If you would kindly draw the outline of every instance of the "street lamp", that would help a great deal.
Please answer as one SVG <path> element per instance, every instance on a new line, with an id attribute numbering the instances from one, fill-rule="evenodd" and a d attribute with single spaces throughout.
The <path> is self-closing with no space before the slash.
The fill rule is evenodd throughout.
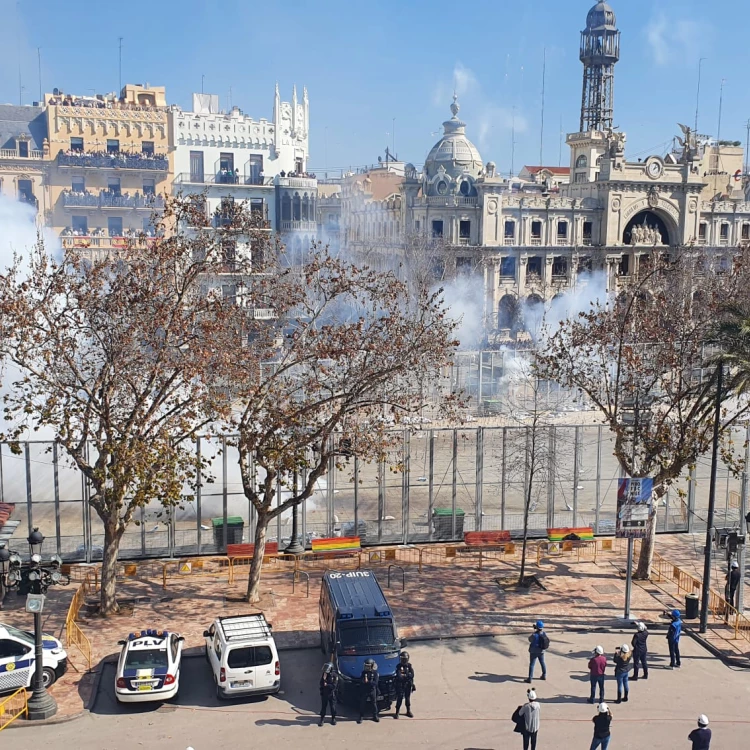
<path id="1" fill-rule="evenodd" d="M 41 619 L 45 598 L 45 594 L 49 586 L 58 584 L 65 585 L 70 582 L 69 576 L 63 575 L 60 570 L 62 559 L 56 555 L 47 563 L 43 563 L 41 554 L 44 537 L 36 526 L 27 538 L 30 559 L 25 566 L 19 555 L 4 546 L 0 548 L 0 595 L 10 588 L 17 588 L 21 594 L 27 593 L 26 610 L 34 615 L 35 669 L 32 685 L 32 694 L 27 703 L 29 720 L 41 720 L 49 718 L 57 713 L 57 705 L 53 697 L 47 692 L 44 680 L 42 623 Z"/>
<path id="2" fill-rule="evenodd" d="M 292 507 L 292 534 L 289 545 L 284 550 L 284 554 L 298 555 L 304 553 L 305 548 L 300 537 L 299 530 L 298 514 L 299 510 L 299 503 L 295 503 Z M 296 496 L 297 490 L 298 471 L 293 471 L 293 483 L 292 496 Z"/>

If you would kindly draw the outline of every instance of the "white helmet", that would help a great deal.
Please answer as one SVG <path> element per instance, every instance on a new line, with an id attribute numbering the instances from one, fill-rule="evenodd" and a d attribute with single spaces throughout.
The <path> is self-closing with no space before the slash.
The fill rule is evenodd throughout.
<path id="1" fill-rule="evenodd" d="M 607 703 L 603 702 L 601 702 L 598 706 L 598 712 L 601 713 L 607 713 L 609 709 Z"/>
<path id="2" fill-rule="evenodd" d="M 739 566 L 739 564 L 736 560 L 731 563 L 731 567 L 734 569 L 738 568 Z"/>
<path id="3" fill-rule="evenodd" d="M 604 652 L 604 650 L 602 646 L 601 645 L 597 645 L 594 650 L 594 652 L 598 655 L 602 655 Z"/>
<path id="4" fill-rule="evenodd" d="M 620 649 L 622 653 L 626 654 L 629 653 L 630 649 L 630 646 L 626 644 L 623 644 Z"/>
<path id="5" fill-rule="evenodd" d="M 536 692 L 532 689 L 528 689 L 527 692 L 527 696 L 530 701 L 535 701 L 537 698 Z"/>
<path id="6" fill-rule="evenodd" d="M 646 627 L 644 623 L 639 621 L 639 622 L 636 623 L 637 630 L 640 631 L 645 631 L 646 629 Z"/>
<path id="7" fill-rule="evenodd" d="M 703 727 L 708 726 L 709 722 L 709 721 L 708 717 L 704 714 L 700 714 L 698 718 L 698 724 Z"/>

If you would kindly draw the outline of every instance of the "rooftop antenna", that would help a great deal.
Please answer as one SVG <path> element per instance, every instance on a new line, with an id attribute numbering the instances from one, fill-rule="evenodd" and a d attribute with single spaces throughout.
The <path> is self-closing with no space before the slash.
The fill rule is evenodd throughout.
<path id="1" fill-rule="evenodd" d="M 204 82 L 205 76 L 203 73 L 201 76 L 201 92 L 202 96 L 204 92 Z"/>
<path id="2" fill-rule="evenodd" d="M 745 155 L 745 176 L 749 175 L 748 174 L 748 154 L 750 151 L 750 120 L 749 118 L 746 124 L 747 132 L 747 137 Z"/>
<path id="3" fill-rule="evenodd" d="M 724 84 L 726 79 L 722 78 L 721 80 L 718 117 L 716 151 L 716 174 L 718 174 L 721 167 L 720 160 L 721 125 L 722 119 L 723 93 Z"/>
<path id="4" fill-rule="evenodd" d="M 18 72 L 19 94 L 19 106 L 22 106 L 22 93 L 24 89 L 22 82 L 21 65 L 19 60 Z"/>
<path id="5" fill-rule="evenodd" d="M 118 93 L 121 94 L 122 90 L 122 47 L 123 37 L 118 37 L 119 45 L 119 82 Z"/>
<path id="6" fill-rule="evenodd" d="M 396 117 L 392 118 L 392 146 L 391 150 L 393 155 L 395 155 L 395 123 Z"/>
<path id="7" fill-rule="evenodd" d="M 40 105 L 43 100 L 42 85 L 41 62 L 41 48 L 39 47 L 37 48 L 38 56 L 38 67 L 39 89 L 39 99 Z"/>
<path id="8" fill-rule="evenodd" d="M 514 167 L 515 143 L 515 113 L 516 107 L 513 105 L 512 112 L 511 144 L 511 178 L 513 177 L 515 172 Z"/>
<path id="9" fill-rule="evenodd" d="M 563 118 L 561 113 L 560 118 L 560 123 L 559 144 L 558 167 L 561 167 L 562 161 L 563 137 Z"/>
<path id="10" fill-rule="evenodd" d="M 702 57 L 699 59 L 698 74 L 697 88 L 696 101 L 696 107 L 694 129 L 694 133 L 697 139 L 698 127 L 699 103 L 700 99 L 701 75 L 702 62 L 708 58 Z"/>
<path id="11" fill-rule="evenodd" d="M 541 167 L 544 163 L 543 158 L 544 121 L 545 99 L 546 69 L 546 46 L 543 52 L 542 92 L 541 93 L 541 113 L 540 136 L 540 156 L 539 163 Z"/>

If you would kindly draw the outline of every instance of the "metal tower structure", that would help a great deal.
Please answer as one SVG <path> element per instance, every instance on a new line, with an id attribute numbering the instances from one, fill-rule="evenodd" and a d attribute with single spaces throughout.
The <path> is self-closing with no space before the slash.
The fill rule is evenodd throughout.
<path id="1" fill-rule="evenodd" d="M 583 87 L 580 126 L 580 132 L 611 130 L 613 126 L 614 94 L 614 66 L 619 61 L 620 41 L 620 33 L 616 27 L 616 17 L 610 5 L 601 0 L 588 12 L 586 29 L 581 32 L 580 53 L 579 57 L 584 66 Z"/>

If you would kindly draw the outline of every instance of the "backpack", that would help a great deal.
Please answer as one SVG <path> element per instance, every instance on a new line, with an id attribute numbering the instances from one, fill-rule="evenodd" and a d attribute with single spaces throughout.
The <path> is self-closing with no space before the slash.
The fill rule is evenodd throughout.
<path id="1" fill-rule="evenodd" d="M 547 650 L 550 645 L 550 641 L 546 633 L 541 633 L 538 639 L 538 643 L 542 650 Z"/>

